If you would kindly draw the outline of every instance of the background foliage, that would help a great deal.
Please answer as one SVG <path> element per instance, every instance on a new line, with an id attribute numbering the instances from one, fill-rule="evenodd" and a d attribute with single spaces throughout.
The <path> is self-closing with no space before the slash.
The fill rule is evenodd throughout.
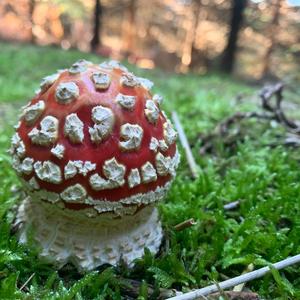
<path id="1" fill-rule="evenodd" d="M 257 101 L 256 88 L 220 75 L 195 76 L 191 75 L 170 75 L 157 70 L 143 71 L 130 66 L 132 70 L 155 81 L 155 90 L 165 97 L 164 109 L 169 113 L 175 108 L 186 131 L 201 172 L 198 179 L 192 180 L 183 154 L 178 175 L 164 203 L 159 206 L 166 238 L 158 257 L 153 257 L 146 249 L 144 258 L 137 261 L 133 270 L 122 266 L 115 268 L 105 266 L 84 275 L 78 274 L 70 264 L 58 271 L 38 259 L 35 251 L 18 244 L 11 228 L 15 205 L 24 197 L 20 184 L 10 166 L 10 156 L 6 153 L 17 117 L 16 109 L 25 104 L 39 84 L 39 79 L 59 68 L 65 68 L 78 58 L 90 59 L 97 63 L 101 60 L 98 56 L 72 51 L 67 52 L 50 47 L 18 46 L 0 42 L 0 115 L 0 299 L 128 299 L 133 298 L 146 299 L 158 299 L 158 295 L 168 289 L 174 288 L 185 291 L 238 275 L 252 262 L 256 268 L 300 252 L 300 190 L 299 151 L 272 145 L 272 140 L 283 131 L 279 125 L 249 121 L 245 124 L 245 137 L 232 149 L 225 148 L 221 138 L 216 141 L 215 152 L 200 155 L 199 151 L 201 144 L 200 134 L 210 133 L 219 121 L 236 111 L 248 111 L 256 107 Z M 273 272 L 261 279 L 247 284 L 248 288 L 259 293 L 264 299 L 300 299 L 300 267 L 294 266 L 279 272 Z M 181 232 L 174 231 L 174 225 L 193 217 L 198 224 Z M 242 205 L 234 211 L 224 211 L 224 204 L 238 199 Z M 295 97 L 288 91 L 292 107 L 299 108 L 299 93 Z"/>
<path id="2" fill-rule="evenodd" d="M 140 66 L 150 68 L 157 66 L 169 71 L 184 72 L 191 70 L 202 74 L 215 69 L 229 70 L 223 66 L 230 62 L 235 63 L 234 71 L 236 75 L 258 79 L 265 77 L 278 77 L 287 76 L 299 80 L 300 30 L 300 0 L 140 0 L 0 0 L 0 39 L 30 42 L 43 45 L 56 45 L 64 49 L 77 48 L 83 51 L 91 50 L 105 57 L 112 56 L 118 59 L 126 59 Z M 230 59 L 225 55 L 229 45 L 234 54 Z"/>

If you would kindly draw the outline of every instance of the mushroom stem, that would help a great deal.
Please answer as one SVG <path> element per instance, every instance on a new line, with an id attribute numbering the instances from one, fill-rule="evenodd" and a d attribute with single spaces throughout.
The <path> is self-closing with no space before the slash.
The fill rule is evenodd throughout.
<path id="1" fill-rule="evenodd" d="M 70 261 L 77 267 L 79 271 L 87 271 L 106 263 L 116 265 L 121 259 L 130 266 L 134 259 L 143 256 L 145 246 L 153 253 L 157 252 L 161 243 L 162 237 L 162 230 L 158 215 L 157 209 L 152 205 L 143 208 L 133 215 L 124 215 L 121 217 L 108 213 L 101 214 L 94 217 L 89 217 L 78 213 L 74 215 L 74 212 L 59 208 L 55 205 L 27 197 L 19 207 L 15 223 L 15 226 L 20 226 L 19 233 L 19 241 L 25 244 L 30 236 L 34 237 L 34 242 L 41 248 L 40 257 L 56 263 L 57 267 L 61 267 Z M 31 236 L 31 229 L 34 234 Z"/>

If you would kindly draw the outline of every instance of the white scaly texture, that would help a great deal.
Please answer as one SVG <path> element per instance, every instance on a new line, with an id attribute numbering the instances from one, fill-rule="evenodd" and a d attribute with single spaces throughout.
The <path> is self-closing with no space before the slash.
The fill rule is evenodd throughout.
<path id="1" fill-rule="evenodd" d="M 106 178 L 110 180 L 111 182 L 115 183 L 115 185 L 119 187 L 120 186 L 124 185 L 125 182 L 124 177 L 126 169 L 126 167 L 118 162 L 115 158 L 114 156 L 113 158 L 105 161 L 103 167 L 103 172 Z"/>
<path id="2" fill-rule="evenodd" d="M 172 158 L 169 156 L 165 156 L 158 152 L 155 158 L 155 164 L 158 175 L 163 176 L 165 176 L 169 174 L 171 175 L 175 175 L 175 165 L 173 162 Z"/>
<path id="3" fill-rule="evenodd" d="M 68 72 L 71 74 L 77 74 L 86 71 L 88 66 L 92 64 L 92 63 L 83 59 L 81 59 L 77 61 L 68 69 Z"/>
<path id="4" fill-rule="evenodd" d="M 52 192 L 42 189 L 39 190 L 34 192 L 34 196 L 37 198 L 35 199 L 47 201 L 51 203 L 55 203 L 58 204 L 60 200 L 60 195 L 58 193 Z"/>
<path id="5" fill-rule="evenodd" d="M 105 213 L 109 212 L 109 213 L 113 212 L 116 216 L 130 215 L 133 215 L 136 211 L 137 210 L 137 206 L 136 205 L 130 206 L 123 206 L 121 203 L 117 202 L 104 202 L 94 205 L 94 209 L 99 213 Z"/>
<path id="6" fill-rule="evenodd" d="M 83 122 L 79 119 L 76 113 L 72 113 L 66 117 L 64 128 L 64 132 L 65 136 L 69 137 L 70 141 L 74 143 L 82 143 L 84 136 L 83 130 L 84 126 Z"/>
<path id="7" fill-rule="evenodd" d="M 16 133 L 12 136 L 11 141 L 11 143 L 10 154 L 19 158 L 25 157 L 24 156 L 26 152 L 25 145 L 21 138 L 20 137 L 18 133 Z"/>
<path id="8" fill-rule="evenodd" d="M 105 189 L 111 189 L 123 186 L 125 182 L 124 178 L 125 174 L 126 168 L 125 166 L 117 162 L 117 161 L 114 156 L 113 158 L 105 161 L 103 165 L 103 173 L 106 178 L 106 179 L 102 178 L 99 174 L 94 174 L 90 177 L 89 181 L 92 188 L 97 191 Z"/>
<path id="9" fill-rule="evenodd" d="M 139 205 L 148 205 L 148 204 L 160 201 L 164 198 L 171 185 L 171 181 L 169 181 L 163 186 L 158 186 L 155 190 L 144 193 L 139 193 L 119 200 L 119 202 L 110 202 L 107 198 L 98 199 L 94 199 L 90 196 L 86 196 L 84 190 L 79 187 L 70 189 L 68 188 L 60 195 L 56 193 L 40 189 L 39 185 L 34 176 L 27 183 L 24 179 L 23 181 L 28 194 L 33 198 L 39 200 L 43 200 L 61 205 L 63 204 L 62 200 L 69 202 L 73 202 L 78 201 L 90 205 L 90 208 L 78 211 L 78 215 L 84 215 L 93 216 L 99 213 L 110 212 L 115 215 L 123 215 L 134 214 Z M 106 174 L 112 179 L 110 180 L 104 179 L 97 174 L 92 175 L 90 178 L 90 183 L 95 190 L 99 190 L 113 188 L 117 188 L 119 184 L 123 184 L 125 171 L 123 166 L 112 159 L 106 163 Z M 37 162 L 33 165 L 39 173 L 38 178 L 45 181 L 50 180 L 54 183 L 59 181 L 60 175 L 59 176 L 60 169 L 57 169 L 58 166 L 49 161 L 50 162 Z M 166 171 L 173 176 L 175 176 L 175 171 L 179 163 L 180 157 L 177 150 L 175 154 L 171 159 L 171 163 L 167 159 L 167 166 L 164 165 L 165 161 L 159 163 L 163 164 L 157 166 L 157 171 L 164 175 Z M 132 188 L 141 183 L 141 177 L 138 169 L 133 169 L 129 172 L 128 181 L 129 188 Z"/>
<path id="10" fill-rule="evenodd" d="M 142 127 L 137 124 L 132 124 L 126 123 L 121 126 L 120 131 L 120 136 L 122 140 L 120 142 L 119 140 L 119 145 L 122 151 L 127 151 L 138 150 L 140 147 L 142 141 L 143 135 L 143 131 Z"/>
<path id="11" fill-rule="evenodd" d="M 122 95 L 124 94 L 119 93 L 115 99 L 118 104 L 125 109 L 132 110 L 134 109 L 136 101 L 136 97 L 134 96 L 126 95 Z"/>
<path id="12" fill-rule="evenodd" d="M 13 126 L 15 130 L 19 129 L 21 125 L 21 121 L 17 121 L 19 122 L 17 124 Z"/>
<path id="13" fill-rule="evenodd" d="M 134 204 L 139 205 L 143 204 L 144 205 L 149 205 L 147 204 L 158 202 L 162 200 L 166 195 L 171 185 L 171 180 L 164 185 L 165 186 L 158 187 L 154 190 L 146 193 L 140 193 L 120 200 L 119 202 L 123 204 L 132 205 Z"/>
<path id="14" fill-rule="evenodd" d="M 159 147 L 161 151 L 167 151 L 168 150 L 168 146 L 166 142 L 164 141 L 166 140 L 159 140 Z"/>
<path id="15" fill-rule="evenodd" d="M 135 169 L 131 169 L 131 170 L 128 176 L 128 184 L 130 188 L 132 188 L 140 184 L 141 182 L 140 173 L 139 175 L 139 171 L 136 167 Z"/>
<path id="16" fill-rule="evenodd" d="M 89 127 L 89 131 L 92 142 L 97 143 L 99 143 L 110 134 L 113 128 L 114 122 L 114 115 L 111 109 L 100 105 L 99 106 L 95 106 L 92 110 L 92 119 L 95 124 L 93 127 Z"/>
<path id="17" fill-rule="evenodd" d="M 168 146 L 165 140 L 163 139 L 159 140 L 154 137 L 152 137 L 149 145 L 149 149 L 152 151 L 157 152 L 159 148 L 162 151 L 167 151 L 169 147 Z"/>
<path id="18" fill-rule="evenodd" d="M 154 85 L 154 83 L 148 79 L 147 78 L 139 77 L 137 79 L 143 88 L 144 88 L 149 91 L 151 90 Z"/>
<path id="19" fill-rule="evenodd" d="M 154 137 L 152 137 L 149 145 L 149 149 L 152 151 L 157 152 L 158 146 L 159 148 L 159 143 L 158 139 L 157 139 Z"/>
<path id="20" fill-rule="evenodd" d="M 156 170 L 150 162 L 146 162 L 141 168 L 142 178 L 143 183 L 148 183 L 156 180 L 157 178 Z"/>
<path id="21" fill-rule="evenodd" d="M 163 102 L 163 97 L 161 95 L 157 94 L 155 94 L 152 99 L 157 103 L 160 108 Z"/>
<path id="22" fill-rule="evenodd" d="M 140 83 L 137 77 L 132 73 L 128 72 L 129 73 L 123 73 L 120 80 L 121 85 L 128 87 L 132 87 L 132 88 L 140 85 Z"/>
<path id="23" fill-rule="evenodd" d="M 103 72 L 94 72 L 92 75 L 92 79 L 94 83 L 96 89 L 99 90 L 107 89 L 110 85 L 111 81 L 110 75 Z"/>
<path id="24" fill-rule="evenodd" d="M 46 161 L 40 162 L 42 161 L 38 161 L 34 163 L 34 169 L 36 174 L 39 179 L 50 183 L 57 184 L 61 183 L 62 181 L 62 176 L 61 171 L 59 166 L 50 161 Z"/>
<path id="25" fill-rule="evenodd" d="M 60 195 L 63 200 L 67 202 L 74 203 L 83 203 L 85 198 L 86 198 L 87 193 L 83 186 L 77 183 L 77 184 L 70 186 L 63 191 Z"/>
<path id="26" fill-rule="evenodd" d="M 64 155 L 65 149 L 65 147 L 61 144 L 57 144 L 56 146 L 51 149 L 51 153 L 59 159 L 62 159 Z"/>
<path id="27" fill-rule="evenodd" d="M 171 180 L 163 186 L 158 186 L 155 190 L 144 193 L 140 193 L 121 199 L 117 202 L 112 202 L 105 199 L 94 199 L 89 196 L 85 197 L 83 202 L 91 207 L 72 212 L 73 215 L 78 215 L 78 217 L 86 216 L 90 217 L 94 217 L 100 213 L 109 213 L 113 217 L 117 216 L 130 215 L 134 214 L 139 206 L 143 205 L 147 205 L 161 201 L 165 196 L 171 185 Z M 47 191 L 43 189 L 39 189 L 39 186 L 34 177 L 31 178 L 29 182 L 22 180 L 27 193 L 33 199 L 37 201 L 42 205 L 46 201 L 64 207 L 64 203 L 61 195 L 57 193 Z M 64 208 L 64 210 L 68 215 L 69 211 L 67 208 Z M 66 196 L 70 194 L 69 189 L 65 194 Z M 64 199 L 69 202 L 69 197 Z M 58 206 L 57 209 L 61 209 Z"/>
<path id="28" fill-rule="evenodd" d="M 76 83 L 72 82 L 61 82 L 56 88 L 56 92 L 55 94 L 57 102 L 61 104 L 67 104 L 75 100 L 79 95 L 79 89 Z"/>
<path id="29" fill-rule="evenodd" d="M 40 124 L 41 129 L 37 129 L 35 126 L 28 134 L 33 144 L 35 144 L 43 146 L 47 146 L 54 143 L 56 140 L 58 136 L 58 126 L 59 122 L 58 119 L 52 116 L 45 116 L 47 117 L 43 118 Z"/>
<path id="30" fill-rule="evenodd" d="M 146 103 L 146 108 L 144 110 L 147 120 L 152 124 L 156 124 L 157 121 L 159 116 L 159 108 L 158 108 L 153 100 L 147 100 Z"/>
<path id="31" fill-rule="evenodd" d="M 20 169 L 22 173 L 29 175 L 33 170 L 33 166 L 34 160 L 32 158 L 28 157 L 26 157 L 22 162 L 20 166 Z"/>
<path id="32" fill-rule="evenodd" d="M 73 177 L 78 174 L 85 176 L 90 172 L 96 169 L 96 164 L 89 161 L 85 161 L 77 160 L 75 161 L 69 161 L 65 167 L 64 169 L 64 173 L 65 179 L 68 179 Z"/>
<path id="33" fill-rule="evenodd" d="M 38 119 L 45 109 L 45 102 L 42 100 L 40 100 L 35 104 L 24 108 L 23 114 L 25 122 L 29 125 L 31 125 Z"/>
<path id="34" fill-rule="evenodd" d="M 124 72 L 128 72 L 128 69 L 118 61 L 114 60 L 109 60 L 111 61 L 106 61 L 100 64 L 99 65 L 100 68 L 108 70 L 119 69 L 123 71 Z"/>
<path id="35" fill-rule="evenodd" d="M 174 129 L 173 126 L 169 120 L 167 120 L 163 125 L 163 131 L 165 140 L 168 145 L 172 145 L 176 141 L 177 137 L 177 133 Z"/>
<path id="36" fill-rule="evenodd" d="M 125 216 L 113 219 L 105 214 L 100 215 L 94 218 L 80 217 L 76 214 L 72 215 L 73 211 L 68 211 L 68 213 L 52 204 L 41 204 L 27 197 L 19 207 L 14 226 L 18 227 L 18 234 L 20 243 L 27 243 L 29 236 L 33 235 L 36 245 L 41 249 L 40 256 L 60 267 L 69 262 L 73 263 L 80 272 L 88 271 L 106 263 L 116 266 L 122 260 L 131 266 L 134 260 L 144 255 L 144 248 L 147 247 L 154 255 L 159 249 L 163 235 L 161 225 L 158 216 L 157 209 L 150 205 L 131 216 Z"/>
<path id="37" fill-rule="evenodd" d="M 94 174 L 90 176 L 89 180 L 90 186 L 91 186 L 93 190 L 98 191 L 106 189 L 111 189 L 113 188 L 110 184 L 108 180 L 105 179 L 98 174 Z"/>
<path id="38" fill-rule="evenodd" d="M 41 83 L 40 84 L 40 90 L 41 92 L 45 92 L 49 87 L 53 85 L 54 82 L 58 79 L 59 75 L 59 73 L 55 73 L 55 74 L 50 75 L 43 78 Z"/>
<path id="39" fill-rule="evenodd" d="M 12 155 L 12 160 L 11 164 L 14 170 L 18 173 L 22 173 L 21 166 L 21 161 L 19 157 L 15 154 Z"/>

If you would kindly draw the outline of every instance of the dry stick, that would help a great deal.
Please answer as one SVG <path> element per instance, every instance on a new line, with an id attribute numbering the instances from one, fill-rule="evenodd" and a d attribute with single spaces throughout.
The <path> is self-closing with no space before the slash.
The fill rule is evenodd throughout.
<path id="1" fill-rule="evenodd" d="M 174 228 L 176 231 L 180 231 L 184 229 L 192 226 L 197 224 L 197 222 L 192 218 L 190 219 L 189 219 L 174 226 Z"/>
<path id="2" fill-rule="evenodd" d="M 212 143 L 211 143 L 214 138 L 228 134 L 230 126 L 243 120 L 244 119 L 249 119 L 254 118 L 260 120 L 273 120 L 274 116 L 273 115 L 269 113 L 251 112 L 237 112 L 227 118 L 217 125 L 212 133 L 206 136 L 202 137 L 202 141 L 203 145 L 200 149 L 200 154 L 204 154 L 212 148 Z M 225 141 L 225 145 L 229 143 Z"/>
<path id="3" fill-rule="evenodd" d="M 189 292 L 185 294 L 169 298 L 167 300 L 194 300 L 210 294 L 219 291 L 220 288 L 225 289 L 230 288 L 239 284 L 246 282 L 262 277 L 266 274 L 270 272 L 270 268 L 271 267 L 267 266 L 251 272 L 230 279 L 219 283 L 220 284 L 215 284 L 196 290 Z M 272 265 L 273 268 L 279 270 L 300 262 L 300 254 L 287 258 L 283 260 Z"/>
<path id="4" fill-rule="evenodd" d="M 269 86 L 265 86 L 261 91 L 259 95 L 261 99 L 261 105 L 264 111 L 265 112 L 238 112 L 223 121 L 215 128 L 214 132 L 206 136 L 202 137 L 203 146 L 200 149 L 200 153 L 202 154 L 212 150 L 213 146 L 212 140 L 217 137 L 225 135 L 228 135 L 229 130 L 231 125 L 238 123 L 244 119 L 248 119 L 252 118 L 261 119 L 274 120 L 279 123 L 286 128 L 289 133 L 295 133 L 299 138 L 300 132 L 300 128 L 297 123 L 287 117 L 282 106 L 283 98 L 282 92 L 283 90 L 283 83 L 279 83 Z M 285 141 L 284 145 L 298 146 L 300 144 L 298 142 L 290 141 Z M 225 141 L 224 146 L 231 146 L 232 142 L 230 143 Z M 280 144 L 272 144 L 268 146 L 276 146 Z"/>
<path id="5" fill-rule="evenodd" d="M 242 292 L 243 288 L 244 290 L 245 282 L 244 282 L 240 284 L 239 284 L 235 286 L 234 285 L 233 291 L 236 292 Z M 245 271 L 242 273 L 244 274 L 248 273 L 254 270 L 254 264 L 252 263 L 250 263 L 247 267 Z"/>
<path id="6" fill-rule="evenodd" d="M 32 273 L 31 275 L 20 288 L 20 291 L 22 291 L 31 280 L 35 275 L 35 273 Z"/>
<path id="7" fill-rule="evenodd" d="M 249 292 L 241 292 L 227 291 L 220 294 L 221 293 L 214 293 L 210 295 L 209 294 L 209 298 L 199 298 L 199 300 L 202 299 L 213 300 L 213 299 L 217 300 L 224 299 L 231 300 L 229 299 L 236 300 L 243 300 L 241 299 L 248 300 L 258 300 L 260 299 L 257 293 Z M 202 297 L 204 297 L 203 295 Z"/>
<path id="8" fill-rule="evenodd" d="M 223 208 L 225 211 L 230 210 L 236 209 L 240 204 L 240 201 L 238 200 L 236 201 L 235 201 L 228 203 L 223 206 Z"/>
<path id="9" fill-rule="evenodd" d="M 278 83 L 276 84 L 271 86 L 267 86 L 262 89 L 260 93 L 260 95 L 262 102 L 262 108 L 272 113 L 277 121 L 289 129 L 293 131 L 298 132 L 299 130 L 298 125 L 293 121 L 288 119 L 285 114 L 281 106 L 283 99 L 282 92 L 283 88 L 283 84 L 282 83 Z M 274 95 L 275 97 L 275 105 L 271 105 L 270 101 Z"/>
<path id="10" fill-rule="evenodd" d="M 172 113 L 172 118 L 176 128 L 178 132 L 179 138 L 183 148 L 184 148 L 186 156 L 192 176 L 195 180 L 198 176 L 198 166 L 196 163 L 194 158 L 189 144 L 187 138 L 185 134 L 182 126 L 179 120 L 177 113 L 174 110 Z"/>

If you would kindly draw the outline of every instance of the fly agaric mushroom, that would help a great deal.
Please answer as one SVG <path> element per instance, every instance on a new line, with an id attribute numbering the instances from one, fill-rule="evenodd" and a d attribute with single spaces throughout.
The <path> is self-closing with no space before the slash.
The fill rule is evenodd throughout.
<path id="1" fill-rule="evenodd" d="M 179 162 L 179 156 L 176 146 L 176 133 L 168 119 L 160 109 L 162 97 L 158 95 L 152 95 L 150 91 L 152 84 L 149 80 L 137 77 L 127 71 L 125 67 L 114 61 L 96 65 L 81 59 L 69 69 L 47 77 L 42 81 L 40 91 L 24 109 L 11 144 L 12 164 L 25 186 L 27 195 L 19 207 L 15 222 L 19 230 L 19 241 L 26 244 L 31 229 L 36 244 L 40 247 L 40 256 L 57 263 L 59 267 L 70 261 L 80 270 L 89 270 L 105 263 L 115 265 L 122 259 L 130 265 L 134 259 L 142 256 L 146 246 L 153 253 L 157 253 L 162 237 L 162 230 L 155 203 L 162 200 L 169 188 Z"/>

